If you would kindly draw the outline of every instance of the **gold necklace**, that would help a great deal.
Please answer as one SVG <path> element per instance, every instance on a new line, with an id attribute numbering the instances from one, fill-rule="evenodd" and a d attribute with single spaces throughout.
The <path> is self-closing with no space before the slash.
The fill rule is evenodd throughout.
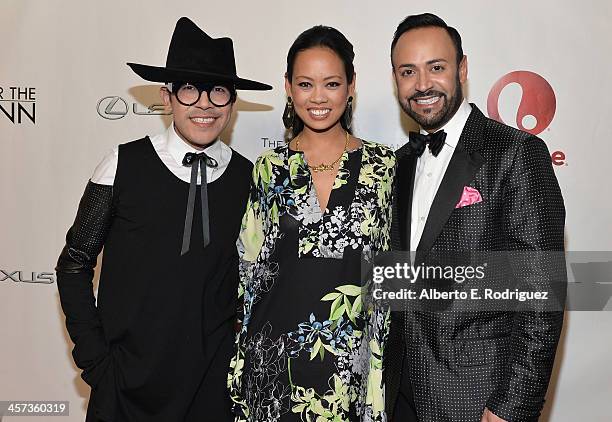
<path id="1" fill-rule="evenodd" d="M 316 173 L 327 171 L 332 171 L 336 165 L 342 158 L 347 149 L 349 142 L 349 134 L 346 130 L 346 138 L 343 152 L 340 155 L 336 160 L 329 164 L 322 163 L 318 165 L 314 166 L 308 165 L 309 169 Z M 299 134 L 295 139 L 295 149 L 299 152 Z"/>

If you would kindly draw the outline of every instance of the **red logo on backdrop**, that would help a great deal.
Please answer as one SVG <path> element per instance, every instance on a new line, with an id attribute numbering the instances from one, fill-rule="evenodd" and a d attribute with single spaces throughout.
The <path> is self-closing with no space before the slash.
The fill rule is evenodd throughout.
<path id="1" fill-rule="evenodd" d="M 556 99 L 553 88 L 543 77 L 533 72 L 527 71 L 514 71 L 505 75 L 495 83 L 490 92 L 487 101 L 487 109 L 489 117 L 504 124 L 499 111 L 499 101 L 500 95 L 504 88 L 512 83 L 516 83 L 520 85 L 522 90 L 522 97 L 517 111 L 515 125 L 520 129 L 533 135 L 537 135 L 544 131 L 550 124 L 554 117 L 556 109 Z M 565 165 L 566 156 L 563 151 L 554 151 L 551 155 L 552 162 L 556 166 L 560 166 Z M 529 129 L 524 126 L 524 119 L 529 116 L 535 119 L 536 123 L 533 128 Z"/>
<path id="2" fill-rule="evenodd" d="M 553 90 L 551 86 L 544 78 L 537 74 L 529 71 L 514 71 L 507 74 L 498 80 L 492 88 L 489 94 L 487 102 L 487 107 L 488 113 L 491 118 L 503 123 L 499 111 L 499 98 L 501 93 L 506 86 L 512 83 L 516 83 L 520 85 L 522 89 L 522 96 L 520 104 L 517 111 L 516 120 L 516 127 L 533 135 L 537 135 L 544 131 L 550 124 L 553 120 L 556 109 L 556 98 Z M 528 129 L 524 127 L 523 121 L 526 116 L 533 116 L 537 122 L 534 128 Z"/>

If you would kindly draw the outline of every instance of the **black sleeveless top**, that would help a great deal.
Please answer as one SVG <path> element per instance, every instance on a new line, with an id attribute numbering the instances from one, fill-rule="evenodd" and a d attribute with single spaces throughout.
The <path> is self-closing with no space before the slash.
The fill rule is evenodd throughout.
<path id="1" fill-rule="evenodd" d="M 112 363 L 97 388 L 116 392 L 113 396 L 105 394 L 97 399 L 100 409 L 114 420 L 178 421 L 183 419 L 208 372 L 214 369 L 227 373 L 231 348 L 219 346 L 233 341 L 238 275 L 236 241 L 247 199 L 252 164 L 233 150 L 231 161 L 221 177 L 208 185 L 211 243 L 203 248 L 199 188 L 197 194 L 190 250 L 186 255 L 180 255 L 189 185 L 177 177 L 162 163 L 148 137 L 119 146 L 118 164 L 113 193 L 114 217 L 105 246 L 98 298 L 98 309 L 111 350 Z M 217 385 L 203 385 L 207 389 L 225 389 L 225 380 Z"/>

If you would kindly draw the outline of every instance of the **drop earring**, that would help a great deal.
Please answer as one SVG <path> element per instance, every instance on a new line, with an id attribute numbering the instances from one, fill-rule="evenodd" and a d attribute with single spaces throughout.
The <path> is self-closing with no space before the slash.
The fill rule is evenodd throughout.
<path id="1" fill-rule="evenodd" d="M 287 100 L 283 114 L 282 118 L 285 128 L 290 129 L 293 127 L 294 123 L 295 111 L 293 106 L 293 102 L 291 97 L 288 97 Z"/>

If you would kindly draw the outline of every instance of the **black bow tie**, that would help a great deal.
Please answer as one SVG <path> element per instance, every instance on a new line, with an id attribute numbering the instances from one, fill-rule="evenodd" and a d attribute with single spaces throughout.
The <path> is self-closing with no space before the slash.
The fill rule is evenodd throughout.
<path id="1" fill-rule="evenodd" d="M 195 198 L 197 182 L 198 168 L 199 166 L 201 177 L 201 208 L 202 218 L 203 238 L 204 248 L 210 243 L 209 213 L 208 206 L 207 183 L 207 177 L 206 166 L 214 168 L 218 166 L 217 161 L 203 152 L 200 153 L 186 153 L 182 162 L 183 166 L 192 166 L 187 207 L 185 221 L 181 254 L 182 256 L 189 251 L 192 230 L 193 216 L 195 205 Z"/>
<path id="2" fill-rule="evenodd" d="M 423 135 L 423 134 L 416 132 L 409 132 L 409 136 L 410 144 L 414 152 L 420 157 L 423 153 L 425 149 L 426 145 L 428 145 L 431 152 L 434 157 L 438 155 L 442 149 L 445 142 L 446 134 L 442 129 L 432 134 Z"/>

